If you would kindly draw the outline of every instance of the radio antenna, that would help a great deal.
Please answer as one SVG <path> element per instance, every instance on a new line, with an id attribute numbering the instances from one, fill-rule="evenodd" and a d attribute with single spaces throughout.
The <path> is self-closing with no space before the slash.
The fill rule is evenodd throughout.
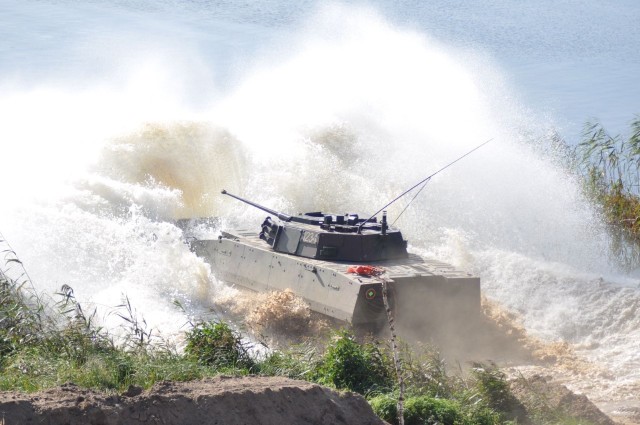
<path id="1" fill-rule="evenodd" d="M 373 218 L 388 207 L 420 185 L 425 184 L 433 177 L 467 156 L 479 149 L 494 139 L 491 138 L 453 161 L 446 165 L 427 177 L 423 179 L 401 194 L 385 205 L 377 211 L 370 217 L 359 225 L 357 233 L 361 233 L 362 227 Z M 412 202 L 422 190 L 422 188 L 411 201 Z"/>

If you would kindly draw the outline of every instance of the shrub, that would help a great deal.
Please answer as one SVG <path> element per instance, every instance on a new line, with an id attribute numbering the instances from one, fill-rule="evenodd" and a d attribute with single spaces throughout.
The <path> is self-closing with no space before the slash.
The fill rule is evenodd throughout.
<path id="1" fill-rule="evenodd" d="M 368 401 L 372 408 L 375 414 L 382 419 L 392 424 L 397 424 L 398 422 L 397 399 L 390 393 L 382 394 L 369 399 Z"/>
<path id="2" fill-rule="evenodd" d="M 217 369 L 232 368 L 251 368 L 254 364 L 248 351 L 239 334 L 232 330 L 228 324 L 224 322 L 219 322 L 212 321 L 208 322 L 199 322 L 186 334 L 187 342 L 185 349 L 185 354 L 202 364 L 212 366 Z"/>
<path id="3" fill-rule="evenodd" d="M 472 375 L 477 396 L 483 403 L 486 406 L 502 413 L 505 418 L 509 420 L 515 420 L 522 423 L 527 421 L 527 413 L 525 408 L 522 404 L 513 394 L 509 384 L 506 379 L 506 375 L 494 364 L 484 365 L 486 364 L 474 363 L 472 371 Z"/>
<path id="4" fill-rule="evenodd" d="M 461 417 L 460 407 L 456 402 L 452 400 L 432 398 L 427 396 L 422 396 L 418 397 L 410 397 L 405 402 L 405 425 L 434 424 L 453 425 L 458 422 Z"/>
<path id="5" fill-rule="evenodd" d="M 401 347 L 400 355 L 402 359 L 402 372 L 405 384 L 408 390 L 413 395 L 427 395 L 436 398 L 451 398 L 455 387 L 460 382 L 457 378 L 448 376 L 445 361 L 440 357 L 440 353 L 434 346 L 422 345 L 418 347 L 411 347 L 404 343 Z"/>
<path id="6" fill-rule="evenodd" d="M 333 386 L 338 389 L 346 389 L 363 394 L 373 391 L 390 390 L 393 386 L 393 365 L 389 355 L 382 350 L 379 345 L 373 342 L 358 343 L 352 334 L 345 330 L 336 331 L 333 339 L 329 344 L 321 360 L 316 366 L 312 376 L 319 383 Z"/>
<path id="7" fill-rule="evenodd" d="M 446 425 L 451 425 L 465 423 L 463 420 L 465 416 L 460 405 L 456 401 L 425 396 L 415 396 L 406 398 L 404 405 L 404 413 L 405 425 L 441 424 Z M 377 396 L 369 401 L 374 411 L 379 417 L 388 422 L 394 424 L 398 424 L 397 411 L 397 400 L 388 394 Z"/>

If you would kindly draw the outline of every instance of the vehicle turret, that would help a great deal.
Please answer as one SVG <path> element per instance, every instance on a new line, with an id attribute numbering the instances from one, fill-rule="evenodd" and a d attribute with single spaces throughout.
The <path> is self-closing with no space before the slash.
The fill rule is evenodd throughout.
<path id="1" fill-rule="evenodd" d="M 262 223 L 259 237 L 272 247 L 274 251 L 314 259 L 335 261 L 364 262 L 380 261 L 407 257 L 407 243 L 399 230 L 388 225 L 386 211 L 382 215 L 382 219 L 379 223 L 376 218 L 363 219 L 357 214 L 350 213 L 340 214 L 317 212 L 310 212 L 293 216 L 276 211 L 227 192 L 223 189 L 222 193 L 232 197 L 271 214 Z"/>

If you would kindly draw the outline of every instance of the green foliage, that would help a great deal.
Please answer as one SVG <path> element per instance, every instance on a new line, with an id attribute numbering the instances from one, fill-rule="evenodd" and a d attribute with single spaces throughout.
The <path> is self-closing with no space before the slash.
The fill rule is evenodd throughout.
<path id="1" fill-rule="evenodd" d="M 88 316 L 75 298 L 73 289 L 67 285 L 63 285 L 58 295 L 62 298 L 56 304 L 59 314 L 64 321 L 61 326 L 58 322 L 54 328 L 48 332 L 42 343 L 53 355 L 57 355 L 79 365 L 84 364 L 91 355 L 99 353 L 112 353 L 116 351 L 114 344 L 109 335 L 104 332 L 102 328 L 95 325 L 95 311 Z"/>
<path id="2" fill-rule="evenodd" d="M 358 343 L 353 335 L 346 330 L 336 332 L 320 361 L 316 366 L 311 376 L 316 381 L 323 384 L 332 386 L 338 389 L 345 389 L 364 394 L 374 391 L 382 391 L 392 389 L 394 384 L 392 359 L 376 342 Z"/>
<path id="3" fill-rule="evenodd" d="M 226 368 L 250 368 L 255 364 L 249 353 L 239 334 L 232 330 L 228 324 L 224 322 L 199 322 L 186 334 L 187 342 L 184 353 L 202 364 L 212 366 L 219 369 Z"/>
<path id="4" fill-rule="evenodd" d="M 583 140 L 576 148 L 576 157 L 582 170 L 596 189 L 609 191 L 617 186 L 630 193 L 638 194 L 640 187 L 640 173 L 638 169 L 640 162 L 640 116 L 636 116 L 631 123 L 631 136 L 626 140 L 620 135 L 613 136 L 609 135 L 599 122 L 588 122 L 583 131 Z"/>
<path id="5" fill-rule="evenodd" d="M 475 363 L 472 368 L 473 388 L 475 391 L 472 396 L 478 400 L 481 400 L 483 405 L 490 409 L 499 412 L 507 419 L 521 422 L 525 422 L 527 418 L 527 414 L 524 407 L 513 394 L 509 384 L 506 379 L 506 375 L 493 364 L 485 365 L 486 364 Z"/>
<path id="6" fill-rule="evenodd" d="M 72 382 L 83 387 L 103 390 L 124 391 L 131 385 L 147 388 L 159 381 L 169 380 L 176 381 L 186 381 L 214 375 L 219 372 L 210 367 L 204 366 L 181 355 L 164 352 L 154 354 L 130 352 L 115 350 L 111 352 L 95 352 L 87 355 L 83 363 L 77 363 L 48 351 L 31 349 L 16 353 L 7 359 L 0 375 L 0 390 L 12 390 L 35 391 L 68 382 Z"/>
<path id="7" fill-rule="evenodd" d="M 37 303 L 37 299 L 29 292 L 24 289 L 26 282 L 20 284 L 8 278 L 0 270 L 0 360 L 26 345 L 32 344 L 37 342 L 44 329 L 42 318 L 42 306 Z"/>
<path id="8" fill-rule="evenodd" d="M 489 408 L 474 406 L 466 406 L 457 400 L 431 397 L 424 396 L 411 396 L 406 399 L 404 405 L 404 417 L 406 425 L 440 424 L 447 425 L 496 425 L 502 423 L 499 414 Z M 393 424 L 398 424 L 396 399 L 387 394 L 377 396 L 369 401 L 375 413 L 384 420 Z"/>
<path id="9" fill-rule="evenodd" d="M 631 268 L 640 265 L 640 116 L 636 116 L 631 123 L 631 135 L 626 139 L 619 135 L 612 136 L 597 122 L 587 123 L 583 132 L 583 141 L 577 145 L 573 154 L 575 167 L 583 179 L 587 195 L 600 207 L 603 216 L 611 227 L 613 257 L 619 260 L 624 265 Z"/>
<path id="10" fill-rule="evenodd" d="M 459 384 L 456 378 L 448 376 L 446 369 L 446 364 L 435 347 L 426 346 L 415 348 L 404 345 L 401 348 L 402 367 L 405 385 L 413 395 L 427 395 L 437 398 L 451 398 L 454 392 L 454 387 Z"/>
<path id="11" fill-rule="evenodd" d="M 481 395 L 487 402 L 491 406 L 500 410 L 504 410 L 513 399 L 505 374 L 492 364 L 487 366 L 479 363 L 475 363 L 472 370 L 472 374 L 475 379 L 475 385 Z"/>
<path id="12" fill-rule="evenodd" d="M 395 397 L 393 393 L 384 393 L 386 394 L 381 394 L 369 399 L 368 401 L 372 408 L 375 414 L 382 419 L 392 424 L 397 424 L 398 422 L 397 398 Z"/>
<path id="13" fill-rule="evenodd" d="M 452 425 L 459 422 L 462 416 L 460 407 L 455 401 L 451 400 L 432 398 L 425 395 L 420 397 L 411 397 L 406 400 L 405 405 L 405 422 L 407 425 L 430 424 L 440 423 L 444 425 Z"/>
<path id="14" fill-rule="evenodd" d="M 256 364 L 256 371 L 262 375 L 275 376 L 284 376 L 295 379 L 301 379 L 312 380 L 313 371 L 317 362 L 315 348 L 309 345 L 298 345 L 292 347 L 285 351 L 273 351 L 266 356 L 263 360 Z"/>

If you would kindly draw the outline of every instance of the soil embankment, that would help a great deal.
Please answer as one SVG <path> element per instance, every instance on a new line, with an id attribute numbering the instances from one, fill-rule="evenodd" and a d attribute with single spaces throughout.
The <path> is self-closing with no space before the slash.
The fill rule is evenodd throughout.
<path id="1" fill-rule="evenodd" d="M 185 382 L 165 382 L 154 385 L 148 392 L 134 387 L 122 395 L 110 395 L 80 388 L 71 384 L 33 394 L 10 392 L 0 393 L 0 424 L 6 425 L 25 424 L 76 425 L 193 424 L 254 424 L 275 425 L 300 423 L 309 424 L 344 424 L 381 425 L 386 423 L 375 415 L 366 400 L 357 394 L 336 392 L 324 387 L 306 382 L 277 377 L 218 377 L 199 381 Z"/>
<path id="2" fill-rule="evenodd" d="M 188 382 L 164 382 L 156 384 L 148 392 L 134 386 L 121 395 L 109 394 L 83 389 L 71 383 L 33 394 L 14 392 L 0 392 L 0 424 L 95 425 L 176 424 L 273 425 L 301 423 L 312 425 L 339 424 L 366 425 L 382 425 L 387 424 L 376 416 L 364 398 L 354 393 L 340 393 L 312 383 L 279 377 L 220 377 Z M 561 385 L 549 383 L 545 378 L 537 377 L 524 382 L 516 380 L 511 385 L 518 400 L 516 403 L 527 411 L 525 415 L 531 416 L 532 410 L 540 410 L 540 404 L 591 424 L 614 425 L 613 421 L 596 408 L 585 396 L 575 395 Z"/>

